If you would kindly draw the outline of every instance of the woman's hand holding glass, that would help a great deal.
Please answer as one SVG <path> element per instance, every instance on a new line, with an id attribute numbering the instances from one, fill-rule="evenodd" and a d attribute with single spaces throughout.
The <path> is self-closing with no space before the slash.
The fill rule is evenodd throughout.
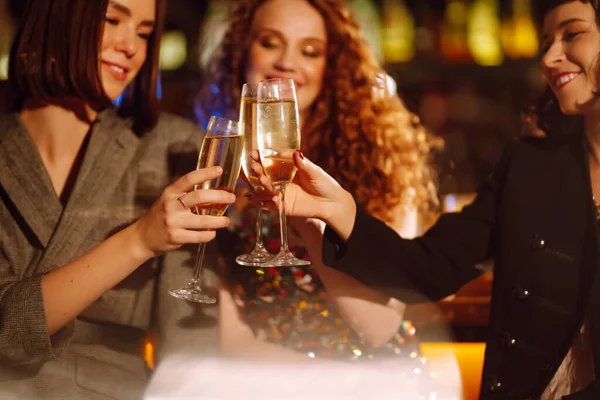
<path id="1" fill-rule="evenodd" d="M 279 211 L 281 244 L 279 252 L 276 256 L 261 264 L 261 267 L 277 267 L 310 265 L 309 261 L 296 258 L 291 252 L 288 245 L 287 224 L 285 209 L 285 190 L 297 171 L 292 160 L 293 152 L 300 148 L 301 137 L 296 93 L 294 81 L 290 79 L 268 79 L 260 82 L 258 86 L 257 101 L 257 143 L 265 173 L 269 176 L 283 204 Z"/>
<path id="2" fill-rule="evenodd" d="M 166 188 L 148 212 L 135 223 L 135 227 L 140 245 L 140 251 L 149 258 L 178 248 L 187 243 L 206 243 L 215 238 L 215 230 L 229 226 L 229 219 L 223 216 L 197 215 L 189 211 L 197 207 L 202 208 L 214 204 L 229 204 L 234 203 L 236 198 L 233 194 L 223 190 L 213 190 L 191 191 L 194 187 L 221 176 L 223 171 L 221 167 L 212 167 L 193 171 L 185 175 Z"/>
<path id="3" fill-rule="evenodd" d="M 354 225 L 356 213 L 356 204 L 350 193 L 345 190 L 328 174 L 321 168 L 303 156 L 300 151 L 295 151 L 293 159 L 297 172 L 292 182 L 286 186 L 285 203 L 286 215 L 294 217 L 314 218 L 324 221 L 345 241 L 350 235 Z M 266 189 L 263 194 L 257 195 L 257 200 L 272 201 L 277 204 L 279 200 L 271 180 L 265 175 L 258 151 L 253 151 L 250 156 L 256 161 L 252 164 L 252 168 L 259 177 L 260 182 Z"/>
<path id="4" fill-rule="evenodd" d="M 203 140 L 198 160 L 197 169 L 209 168 L 219 168 L 223 173 L 213 179 L 205 181 L 200 185 L 193 186 L 196 192 L 210 192 L 218 189 L 233 193 L 239 175 L 243 143 L 243 135 L 240 131 L 238 122 L 214 116 L 210 120 Z M 193 273 L 190 281 L 183 287 L 169 290 L 170 295 L 193 302 L 212 304 L 216 302 L 216 298 L 205 293 L 202 289 L 202 267 L 206 246 L 205 242 L 201 242 L 199 246 Z M 213 202 L 200 207 L 193 207 L 196 214 L 207 216 L 221 216 L 225 213 L 228 204 Z M 183 207 L 187 206 L 184 196 L 177 199 Z"/>

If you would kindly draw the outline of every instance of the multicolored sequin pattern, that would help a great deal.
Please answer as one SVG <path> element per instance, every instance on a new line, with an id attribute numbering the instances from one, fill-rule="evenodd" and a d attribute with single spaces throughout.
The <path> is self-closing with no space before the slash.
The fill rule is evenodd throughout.
<path id="1" fill-rule="evenodd" d="M 258 338 L 303 352 L 312 358 L 319 357 L 348 360 L 371 360 L 383 357 L 394 357 L 411 358 L 422 361 L 414 326 L 408 321 L 404 321 L 398 331 L 388 343 L 377 348 L 370 346 L 347 324 L 327 295 L 324 287 L 313 266 L 281 268 L 254 268 L 242 266 L 230 262 L 230 274 L 235 300 L 250 327 Z M 255 239 L 255 211 L 246 207 L 239 207 L 230 212 L 231 224 L 229 230 L 237 240 L 233 243 L 227 244 L 227 249 L 235 255 L 250 251 Z M 279 237 L 277 215 L 270 213 L 264 217 L 263 230 L 266 246 L 273 254 L 279 250 Z M 296 244 L 301 240 L 290 230 L 289 240 L 291 249 L 297 257 L 307 258 L 306 250 Z"/>

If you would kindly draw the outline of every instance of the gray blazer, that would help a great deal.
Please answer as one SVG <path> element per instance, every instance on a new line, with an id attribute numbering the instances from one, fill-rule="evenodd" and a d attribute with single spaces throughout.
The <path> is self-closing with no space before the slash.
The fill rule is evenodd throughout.
<path id="1" fill-rule="evenodd" d="M 183 249 L 148 262 L 94 303 L 75 320 L 56 334 L 49 336 L 43 306 L 40 281 L 44 274 L 71 261 L 135 220 L 146 210 L 174 178 L 194 168 L 202 133 L 196 126 L 177 117 L 162 114 L 156 128 L 142 137 L 135 136 L 128 122 L 118 117 L 114 110 L 106 110 L 99 115 L 91 130 L 88 148 L 68 203 L 63 207 L 56 194 L 36 148 L 17 114 L 0 116 L 0 399 L 133 399 L 141 397 L 149 374 L 141 355 L 143 343 L 151 328 L 164 348 L 178 349 L 173 343 L 179 341 L 198 346 L 198 332 L 191 320 L 202 313 L 186 302 L 172 298 L 166 292 L 167 288 L 183 285 L 190 277 L 194 253 Z"/>

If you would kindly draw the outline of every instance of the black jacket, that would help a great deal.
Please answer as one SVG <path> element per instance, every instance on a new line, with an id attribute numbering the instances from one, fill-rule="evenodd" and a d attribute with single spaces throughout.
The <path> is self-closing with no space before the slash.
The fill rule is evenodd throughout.
<path id="1" fill-rule="evenodd" d="M 600 283 L 598 273 L 598 228 L 593 202 L 584 134 L 577 134 L 553 139 L 532 139 L 511 145 L 493 173 L 479 189 L 476 199 L 460 213 L 443 215 L 435 225 L 422 237 L 412 240 L 403 239 L 383 223 L 369 216 L 359 207 L 353 232 L 345 244 L 328 227 L 326 231 L 323 244 L 323 262 L 391 296 L 410 303 L 445 298 L 480 274 L 474 265 L 492 257 L 495 263 L 490 319 L 480 399 L 537 399 L 541 395 L 564 358 L 586 315 L 591 327 L 597 380 L 600 369 Z M 567 399 L 600 399 L 599 383 L 594 383 L 585 391 Z"/>

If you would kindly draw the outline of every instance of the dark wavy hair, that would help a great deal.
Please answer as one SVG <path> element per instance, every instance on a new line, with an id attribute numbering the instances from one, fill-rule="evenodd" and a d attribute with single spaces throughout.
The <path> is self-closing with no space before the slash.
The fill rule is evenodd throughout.
<path id="1" fill-rule="evenodd" d="M 527 125 L 527 130 L 540 130 L 548 136 L 561 135 L 575 132 L 583 129 L 583 120 L 582 116 L 570 116 L 562 113 L 557 99 L 550 87 L 548 85 L 542 93 L 525 114 Z M 536 2 L 535 11 L 535 17 L 539 26 L 543 26 L 543 20 L 547 13 L 560 5 L 576 1 L 586 4 L 591 4 L 595 11 L 597 24 L 600 28 L 600 19 L 599 0 L 541 0 Z"/>
<path id="2" fill-rule="evenodd" d="M 305 0 L 320 13 L 326 22 L 328 41 L 326 68 L 322 89 L 312 106 L 303 131 L 302 151 L 330 174 L 362 204 L 368 212 L 390 223 L 397 214 L 397 206 L 415 207 L 422 213 L 438 205 L 430 162 L 430 154 L 441 146 L 441 140 L 430 135 L 421 124 L 419 118 L 407 110 L 397 95 L 387 97 L 373 88 L 382 85 L 378 81 L 383 73 L 366 41 L 362 38 L 358 25 L 343 0 Z M 237 119 L 241 88 L 244 83 L 249 47 L 253 39 L 249 33 L 255 12 L 266 0 L 239 0 L 232 10 L 230 24 L 225 34 L 221 47 L 208 71 L 207 78 L 199 96 L 200 114 L 209 115 L 214 112 Z"/>

